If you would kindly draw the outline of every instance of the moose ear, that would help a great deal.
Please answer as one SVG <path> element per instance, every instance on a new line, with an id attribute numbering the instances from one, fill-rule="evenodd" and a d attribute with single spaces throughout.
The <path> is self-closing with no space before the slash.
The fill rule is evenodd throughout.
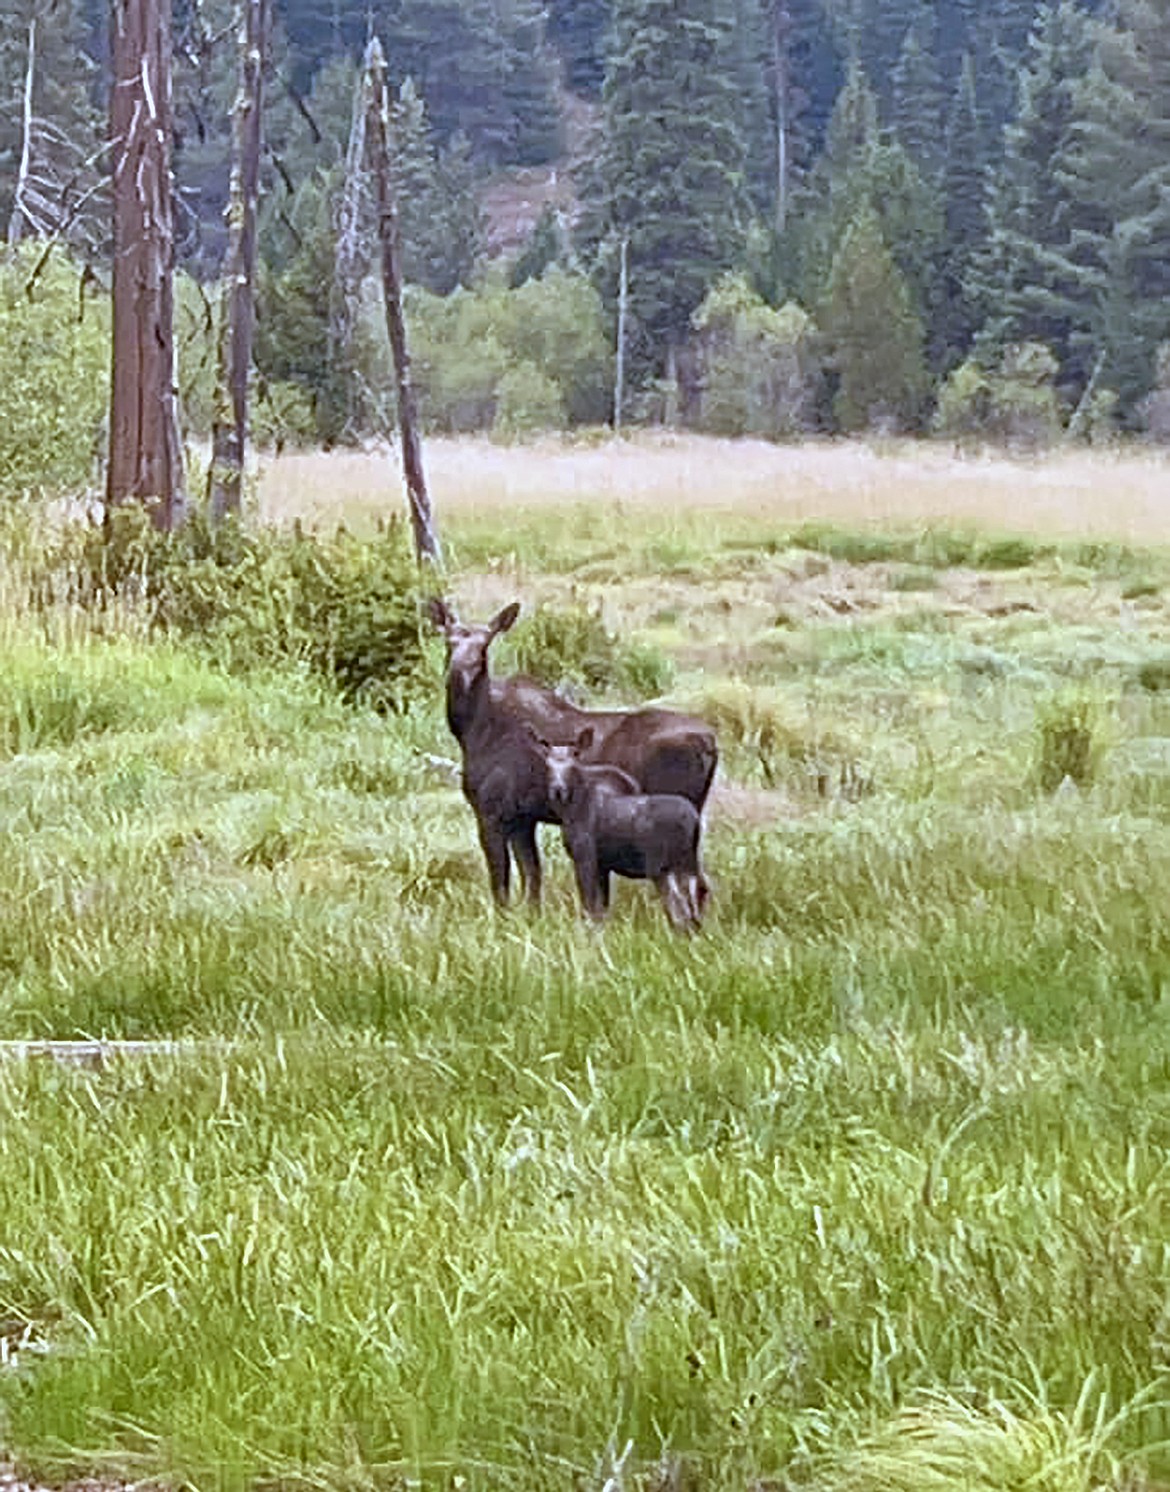
<path id="1" fill-rule="evenodd" d="M 513 602 L 501 610 L 492 620 L 489 624 L 488 630 L 493 637 L 509 630 L 513 626 L 521 611 L 521 603 Z"/>
<path id="2" fill-rule="evenodd" d="M 581 731 L 576 740 L 575 747 L 578 752 L 588 751 L 593 746 L 595 738 L 595 730 L 593 726 L 586 726 Z"/>
<path id="3" fill-rule="evenodd" d="M 454 610 L 445 600 L 432 596 L 425 604 L 426 613 L 433 626 L 438 630 L 443 631 L 456 623 L 457 619 Z"/>

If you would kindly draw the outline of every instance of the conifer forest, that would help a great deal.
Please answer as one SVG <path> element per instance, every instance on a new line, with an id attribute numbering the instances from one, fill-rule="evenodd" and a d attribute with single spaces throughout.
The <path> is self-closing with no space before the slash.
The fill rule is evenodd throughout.
<path id="1" fill-rule="evenodd" d="M 337 337 L 336 245 L 362 51 L 370 33 L 383 41 L 394 103 L 394 159 L 422 415 L 431 430 L 563 428 L 611 419 L 620 260 L 627 262 L 623 417 L 763 437 L 882 429 L 1042 443 L 1063 430 L 1092 440 L 1127 431 L 1166 435 L 1170 385 L 1170 12 L 1163 0 L 538 0 L 280 0 L 267 49 L 255 358 L 262 396 L 255 419 L 294 439 L 341 442 L 385 429 L 394 398 L 383 331 L 368 314 L 352 336 Z M 102 174 L 107 169 L 108 17 L 99 0 L 4 0 L 0 47 L 0 217 L 10 240 L 53 233 L 99 292 L 110 276 Z M 236 77 L 236 8 L 227 0 L 174 0 L 176 324 L 184 429 L 209 429 L 213 400 L 207 293 L 223 271 Z M 358 246 L 349 273 L 359 287 L 372 255 Z"/>

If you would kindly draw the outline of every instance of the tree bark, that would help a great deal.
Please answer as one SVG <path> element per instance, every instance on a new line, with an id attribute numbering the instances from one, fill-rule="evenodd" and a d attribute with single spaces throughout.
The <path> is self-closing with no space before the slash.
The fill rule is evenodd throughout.
<path id="1" fill-rule="evenodd" d="M 178 433 L 173 332 L 173 275 L 174 253 L 170 162 L 172 133 L 170 0 L 112 0 L 111 29 L 113 80 L 110 103 L 110 131 L 114 152 L 113 185 L 113 323 L 107 507 L 135 501 L 147 506 L 155 526 L 167 532 L 179 526 L 185 515 L 182 457 Z"/>
<path id="2" fill-rule="evenodd" d="M 441 564 L 441 551 L 423 469 L 416 402 L 413 389 L 402 299 L 401 245 L 390 163 L 390 109 L 384 52 L 376 36 L 370 40 L 365 57 L 365 75 L 367 86 L 367 137 L 375 183 L 386 321 L 395 366 L 398 412 L 404 470 L 416 555 L 420 563 Z"/>
<path id="3" fill-rule="evenodd" d="M 263 93 L 270 21 L 270 0 L 240 0 L 239 83 L 233 122 L 233 161 L 228 209 L 228 241 L 223 278 L 218 372 L 208 489 L 211 521 L 239 514 L 248 429 L 248 388 L 254 329 L 254 289 L 257 227 L 256 220 L 263 132 Z"/>

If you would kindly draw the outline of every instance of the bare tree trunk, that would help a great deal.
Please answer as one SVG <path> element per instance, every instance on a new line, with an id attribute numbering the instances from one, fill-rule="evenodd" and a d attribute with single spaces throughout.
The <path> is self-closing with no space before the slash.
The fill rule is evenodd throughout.
<path id="1" fill-rule="evenodd" d="M 36 51 L 36 19 L 34 15 L 29 21 L 28 51 L 23 103 L 21 156 L 8 231 L 8 245 L 13 248 L 18 244 L 23 235 L 25 217 L 23 198 L 30 171 L 33 121 L 33 97 Z"/>
<path id="2" fill-rule="evenodd" d="M 777 182 L 776 227 L 778 234 L 784 234 L 787 225 L 790 184 L 790 141 L 789 137 L 791 105 L 790 45 L 792 22 L 788 0 L 774 0 L 774 102 L 776 117 Z"/>
<path id="3" fill-rule="evenodd" d="M 404 470 L 416 553 L 419 562 L 441 563 L 441 553 L 433 513 L 423 471 L 416 404 L 412 384 L 402 297 L 401 248 L 390 163 L 390 112 L 384 53 L 376 36 L 368 44 L 365 59 L 365 75 L 367 87 L 367 137 L 375 181 L 386 320 L 395 365 L 398 409 Z"/>
<path id="4" fill-rule="evenodd" d="M 620 246 L 619 286 L 613 424 L 615 434 L 621 434 L 623 417 L 626 327 L 628 304 L 628 237 L 623 237 Z"/>
<path id="5" fill-rule="evenodd" d="M 352 348 L 361 310 L 361 288 L 372 258 L 372 214 L 370 210 L 368 173 L 366 167 L 368 102 L 366 97 L 368 81 L 364 75 L 358 77 L 354 93 L 343 186 L 338 201 L 334 221 L 336 247 L 334 287 L 330 305 L 329 338 L 329 366 L 350 371 L 353 366 Z M 346 428 L 356 422 L 358 403 L 354 378 L 348 375 L 345 380 L 347 397 Z"/>
<path id="6" fill-rule="evenodd" d="M 168 531 L 178 527 L 185 515 L 182 459 L 177 420 L 173 331 L 173 241 L 170 160 L 172 133 L 170 0 L 112 0 L 111 35 L 113 66 L 110 119 L 113 148 L 113 322 L 109 453 L 107 500 L 109 507 L 130 501 L 146 504 L 156 527 Z"/>
<path id="7" fill-rule="evenodd" d="M 239 83 L 233 122 L 233 161 L 228 213 L 229 236 L 223 278 L 218 372 L 208 492 L 211 519 L 215 522 L 239 512 L 248 429 L 248 387 L 254 328 L 254 285 L 257 229 L 256 216 L 263 128 L 263 90 L 270 20 L 269 0 L 241 0 Z"/>

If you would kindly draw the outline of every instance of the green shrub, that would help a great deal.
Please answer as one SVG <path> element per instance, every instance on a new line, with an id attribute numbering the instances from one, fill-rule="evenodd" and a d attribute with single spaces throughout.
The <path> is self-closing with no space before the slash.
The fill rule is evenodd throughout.
<path id="1" fill-rule="evenodd" d="M 1005 537 L 1000 539 L 991 540 L 978 546 L 971 562 L 978 568 L 993 570 L 1009 570 L 1026 568 L 1036 562 L 1043 554 L 1051 552 L 1051 547 L 1040 546 L 1024 537 Z"/>
<path id="2" fill-rule="evenodd" d="M 118 509 L 107 528 L 67 531 L 43 581 L 44 599 L 61 593 L 63 571 L 72 576 L 71 591 L 89 601 L 127 597 L 146 609 L 154 627 L 198 642 L 232 670 L 297 660 L 329 678 L 345 699 L 364 698 L 377 708 L 399 708 L 427 672 L 418 621 L 415 571 L 401 526 L 395 523 L 369 542 L 340 531 L 329 539 L 272 530 L 252 531 L 232 522 L 212 528 L 198 515 L 172 536 L 157 533 L 140 507 Z"/>
<path id="3" fill-rule="evenodd" d="M 1090 700 L 1078 696 L 1053 699 L 1040 713 L 1038 719 L 1038 745 L 1037 778 L 1042 792 L 1053 793 L 1068 780 L 1080 789 L 1089 786 L 1095 778 L 1100 758 L 1096 712 Z"/>
<path id="4" fill-rule="evenodd" d="M 627 644 L 607 628 L 599 607 L 577 602 L 562 608 L 542 607 L 519 624 L 510 636 L 513 654 L 518 668 L 551 686 L 574 683 L 593 690 L 617 690 L 645 697 L 660 694 L 668 687 L 674 672 L 671 663 L 656 649 L 635 643 Z"/>
<path id="5" fill-rule="evenodd" d="M 723 435 L 758 435 L 777 439 L 806 433 L 814 427 L 824 373 L 813 319 L 793 301 L 776 310 L 766 304 L 741 276 L 729 276 L 710 292 L 693 317 L 701 391 L 698 420 L 700 428 Z"/>
<path id="6" fill-rule="evenodd" d="M 1137 672 L 1137 679 L 1141 687 L 1149 692 L 1160 692 L 1170 689 L 1170 654 L 1144 660 L 1139 666 Z"/>
<path id="7" fill-rule="evenodd" d="M 936 432 L 957 440 L 977 436 L 1004 443 L 1016 449 L 1034 450 L 1050 443 L 1060 431 L 1060 410 L 1054 383 L 1059 364 L 1046 347 L 1039 343 L 1027 342 L 1004 347 L 995 366 L 988 368 L 972 358 L 951 372 L 940 391 L 934 425 Z"/>
<path id="8" fill-rule="evenodd" d="M 565 408 L 559 385 L 530 361 L 523 361 L 503 374 L 498 387 L 496 407 L 492 427 L 495 437 L 507 440 L 516 436 L 563 428 L 565 422 Z"/>
<path id="9" fill-rule="evenodd" d="M 474 292 L 460 291 L 444 298 L 411 289 L 407 300 L 416 383 L 424 419 L 431 429 L 454 432 L 498 428 L 504 434 L 556 424 L 588 424 L 605 418 L 610 383 L 608 350 L 600 298 L 587 280 L 555 268 L 513 290 L 492 283 Z"/>
<path id="10" fill-rule="evenodd" d="M 40 246 L 30 245 L 0 267 L 0 345 L 4 350 L 4 375 L 0 382 L 0 498 L 42 491 L 61 493 L 83 489 L 90 481 L 96 457 L 101 453 L 100 434 L 108 397 L 109 363 L 109 302 L 103 294 L 86 292 L 81 271 L 61 255 L 52 256 L 29 293 L 25 291 Z"/>
<path id="11" fill-rule="evenodd" d="M 950 373 L 940 388 L 933 425 L 936 432 L 946 437 L 960 442 L 986 434 L 990 424 L 992 408 L 992 393 L 988 374 L 974 359 L 968 359 Z"/>

